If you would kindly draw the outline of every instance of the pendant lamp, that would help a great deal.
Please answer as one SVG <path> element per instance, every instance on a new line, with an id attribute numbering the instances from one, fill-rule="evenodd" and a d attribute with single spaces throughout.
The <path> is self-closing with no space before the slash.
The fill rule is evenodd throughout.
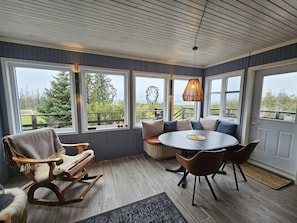
<path id="1" fill-rule="evenodd" d="M 199 79 L 190 79 L 186 87 L 182 96 L 184 101 L 202 101 L 203 99 L 203 92 Z"/>
<path id="2" fill-rule="evenodd" d="M 199 79 L 189 79 L 189 80 L 185 89 L 182 96 L 184 101 L 202 101 L 203 99 L 203 90 L 201 85 Z M 194 53 L 194 69 L 195 67 L 195 51 L 199 48 L 196 46 L 193 47 Z"/>

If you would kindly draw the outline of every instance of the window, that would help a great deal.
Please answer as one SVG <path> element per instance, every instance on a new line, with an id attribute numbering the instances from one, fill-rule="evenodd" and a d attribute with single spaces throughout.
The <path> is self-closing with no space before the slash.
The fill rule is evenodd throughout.
<path id="1" fill-rule="evenodd" d="M 173 80 L 173 105 L 172 120 L 186 119 L 190 119 L 194 120 L 198 119 L 199 116 L 198 111 L 198 104 L 197 102 L 187 101 L 183 101 L 182 96 L 188 82 L 189 77 L 185 78 L 177 77 Z"/>
<path id="2" fill-rule="evenodd" d="M 128 78 L 129 72 L 127 71 L 102 69 L 94 68 L 81 67 L 82 93 L 83 131 L 94 130 L 119 129 L 126 129 L 129 127 L 128 110 L 129 97 L 128 96 Z"/>
<path id="3" fill-rule="evenodd" d="M 238 123 L 240 118 L 241 97 L 242 91 L 241 93 L 242 85 L 242 79 L 243 71 L 238 71 L 240 72 L 235 72 L 219 75 L 208 77 L 206 80 L 206 92 L 208 92 L 206 99 L 206 109 L 205 113 L 207 116 L 211 116 L 225 121 Z"/>
<path id="4" fill-rule="evenodd" d="M 209 113 L 207 114 L 214 116 L 219 116 L 221 111 L 221 105 L 220 107 L 221 99 L 222 83 L 222 79 L 214 79 L 209 82 L 210 87 L 211 87 L 209 103 L 210 103 Z"/>
<path id="5" fill-rule="evenodd" d="M 241 76 L 234 76 L 232 77 L 227 77 L 226 80 L 225 102 L 224 111 L 224 117 L 231 118 L 236 118 L 239 116 L 239 112 L 238 114 L 240 108 L 239 104 L 240 100 L 240 94 L 241 80 Z"/>
<path id="6" fill-rule="evenodd" d="M 296 117 L 297 101 L 296 76 L 297 72 L 292 72 L 288 73 L 278 74 L 272 75 L 268 75 L 263 77 L 263 83 L 261 100 L 260 111 L 260 118 L 265 118 L 270 119 L 281 120 L 291 122 L 295 122 Z"/>
<path id="7" fill-rule="evenodd" d="M 134 119 L 134 126 L 141 126 L 141 121 L 149 121 L 158 119 L 162 119 L 167 120 L 167 108 L 168 108 L 167 104 L 168 86 L 167 88 L 168 82 L 168 75 L 153 74 L 141 73 L 134 73 L 134 82 L 135 86 L 134 88 L 135 92 L 134 101 L 134 112 L 135 110 Z"/>
<path id="8" fill-rule="evenodd" d="M 47 127 L 53 127 L 59 132 L 72 132 L 76 131 L 76 108 L 73 96 L 75 91 L 74 86 L 74 79 L 71 71 L 72 67 L 68 65 L 59 65 L 15 60 L 1 59 L 2 65 L 4 69 L 4 81 L 8 112 L 8 119 L 11 133 L 16 133 L 28 130 Z"/>

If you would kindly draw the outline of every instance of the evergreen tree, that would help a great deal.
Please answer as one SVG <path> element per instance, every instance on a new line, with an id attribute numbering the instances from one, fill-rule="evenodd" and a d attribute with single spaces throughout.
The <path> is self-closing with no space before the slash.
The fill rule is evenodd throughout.
<path id="1" fill-rule="evenodd" d="M 62 72 L 53 77 L 55 79 L 49 84 L 51 84 L 51 88 L 49 89 L 45 89 L 45 91 L 43 99 L 40 103 L 40 104 L 37 108 L 38 112 L 45 114 L 50 114 L 44 118 L 49 122 L 58 121 L 56 120 L 63 121 L 71 121 L 71 107 L 70 86 L 69 73 Z"/>

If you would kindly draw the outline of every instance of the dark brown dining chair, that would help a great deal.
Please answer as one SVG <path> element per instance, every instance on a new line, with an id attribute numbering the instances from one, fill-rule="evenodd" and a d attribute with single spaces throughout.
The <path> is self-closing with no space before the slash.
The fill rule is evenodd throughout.
<path id="1" fill-rule="evenodd" d="M 218 199 L 217 198 L 211 185 L 207 176 L 208 175 L 215 173 L 219 168 L 223 160 L 225 153 L 226 149 L 219 149 L 221 150 L 207 151 L 201 151 L 197 153 L 193 157 L 189 158 L 186 158 L 179 154 L 176 154 L 176 158 L 179 163 L 186 169 L 186 176 L 189 173 L 193 174 L 195 177 L 192 200 L 192 204 L 194 207 L 194 201 L 196 182 L 196 177 L 199 176 L 204 176 L 215 199 L 216 200 Z"/>
<path id="2" fill-rule="evenodd" d="M 235 149 L 231 149 L 226 151 L 225 156 L 223 160 L 222 166 L 222 170 L 223 170 L 227 162 L 231 162 L 232 164 L 234 175 L 236 185 L 236 189 L 239 190 L 238 186 L 238 182 L 236 174 L 235 164 L 236 164 L 245 182 L 247 180 L 245 176 L 245 175 L 240 166 L 240 164 L 247 162 L 250 157 L 250 156 L 258 144 L 259 142 L 259 140 L 254 140 L 256 141 L 251 142 L 245 146 L 241 145 L 238 145 Z M 216 173 L 215 173 L 211 176 L 214 177 Z"/>

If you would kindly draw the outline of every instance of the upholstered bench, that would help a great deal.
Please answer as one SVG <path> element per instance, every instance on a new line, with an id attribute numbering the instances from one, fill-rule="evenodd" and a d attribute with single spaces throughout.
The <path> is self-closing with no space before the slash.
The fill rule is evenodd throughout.
<path id="1" fill-rule="evenodd" d="M 143 148 L 146 154 L 155 159 L 165 159 L 174 158 L 176 153 L 180 153 L 180 150 L 175 149 L 164 145 L 158 140 L 158 136 L 166 132 L 176 131 L 197 129 L 198 130 L 204 130 L 219 131 L 227 134 L 234 135 L 235 130 L 237 126 L 234 124 L 224 122 L 220 122 L 214 119 L 200 118 L 200 120 L 191 121 L 187 119 L 170 121 L 157 120 L 150 122 L 142 122 L 142 126 Z"/>

